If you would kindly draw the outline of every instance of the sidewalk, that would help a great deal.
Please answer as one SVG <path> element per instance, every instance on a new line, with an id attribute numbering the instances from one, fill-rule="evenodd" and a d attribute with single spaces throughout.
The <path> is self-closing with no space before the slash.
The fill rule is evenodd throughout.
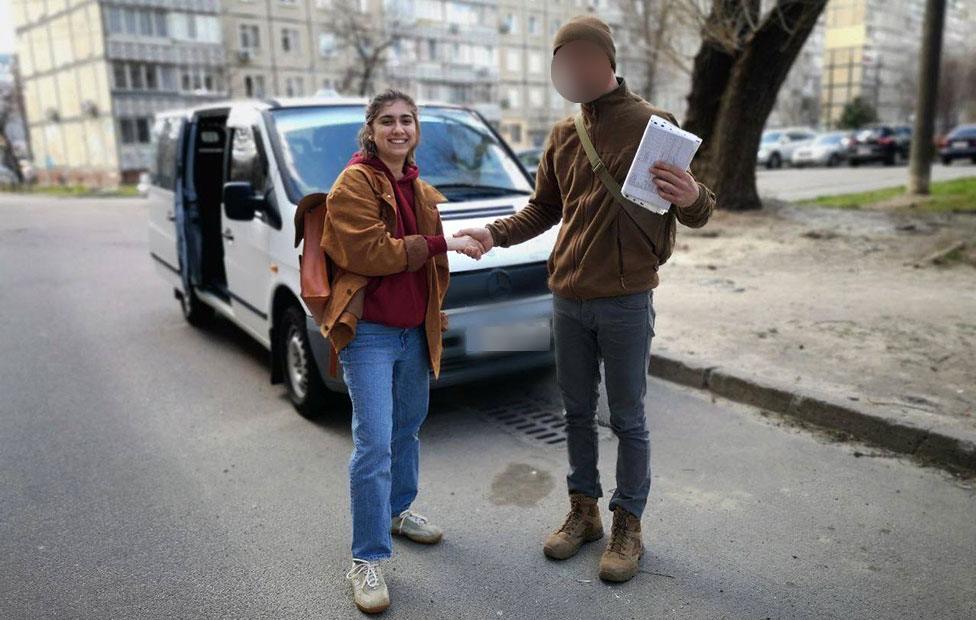
<path id="1" fill-rule="evenodd" d="M 759 213 L 718 212 L 704 229 L 680 229 L 674 257 L 661 269 L 661 286 L 654 291 L 657 320 L 650 373 L 837 431 L 951 469 L 976 472 L 976 268 L 971 244 L 945 259 L 924 260 L 941 249 L 976 239 L 976 214 L 921 214 L 799 206 L 779 203 Z"/>

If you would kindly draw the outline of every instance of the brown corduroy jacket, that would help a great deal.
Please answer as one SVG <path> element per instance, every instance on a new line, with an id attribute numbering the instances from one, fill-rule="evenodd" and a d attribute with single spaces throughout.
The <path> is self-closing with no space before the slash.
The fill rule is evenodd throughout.
<path id="1" fill-rule="evenodd" d="M 449 265 L 447 255 L 441 254 L 428 258 L 427 243 L 423 236 L 444 234 L 437 205 L 448 200 L 437 189 L 419 178 L 414 180 L 415 205 L 418 234 L 395 239 L 397 211 L 393 188 L 385 174 L 366 164 L 355 164 L 343 169 L 328 194 L 321 246 L 330 259 L 333 271 L 331 292 L 324 314 L 321 331 L 331 342 L 336 351 L 342 350 L 354 337 L 357 323 L 362 314 L 365 289 L 370 277 L 426 269 L 429 291 L 425 323 L 430 365 L 435 375 L 439 377 L 442 346 L 442 333 L 447 327 L 447 318 L 441 308 L 449 283 Z"/>
<path id="2" fill-rule="evenodd" d="M 550 289 L 560 296 L 578 299 L 615 296 L 653 289 L 659 284 L 657 270 L 671 255 L 675 242 L 676 222 L 695 228 L 705 225 L 716 205 L 713 191 L 700 183 L 698 201 L 686 208 L 671 207 L 664 215 L 637 208 L 638 223 L 634 222 L 606 189 L 592 169 L 576 131 L 573 116 L 556 123 L 549 136 L 537 172 L 535 191 L 527 206 L 514 215 L 488 224 L 495 245 L 506 247 L 526 241 L 562 222 L 548 265 Z M 623 78 L 618 77 L 618 88 L 581 107 L 586 129 L 604 165 L 622 185 L 651 115 L 656 114 L 678 125 L 672 115 L 651 105 L 629 90 Z"/>

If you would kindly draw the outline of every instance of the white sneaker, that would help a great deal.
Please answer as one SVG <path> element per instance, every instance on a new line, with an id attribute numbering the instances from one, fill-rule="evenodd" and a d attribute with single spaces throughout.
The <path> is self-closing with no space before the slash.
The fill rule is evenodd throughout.
<path id="1" fill-rule="evenodd" d="M 352 567 L 346 574 L 346 578 L 352 581 L 355 604 L 360 611 L 371 614 L 379 613 L 388 608 L 390 604 L 389 593 L 378 562 L 356 559 L 354 557 Z"/>
<path id="2" fill-rule="evenodd" d="M 443 536 L 443 531 L 438 527 L 429 523 L 427 518 L 408 509 L 392 519 L 391 529 L 391 533 L 404 536 L 416 542 L 424 544 L 434 544 L 440 541 Z"/>

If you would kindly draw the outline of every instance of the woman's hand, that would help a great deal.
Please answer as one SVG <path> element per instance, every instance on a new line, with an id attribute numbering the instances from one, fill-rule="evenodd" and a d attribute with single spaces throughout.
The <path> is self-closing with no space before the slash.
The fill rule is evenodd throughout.
<path id="1" fill-rule="evenodd" d="M 476 260 L 480 259 L 485 250 L 479 241 L 468 235 L 464 235 L 459 237 L 450 236 L 446 238 L 448 251 L 452 250 L 466 255 Z"/>

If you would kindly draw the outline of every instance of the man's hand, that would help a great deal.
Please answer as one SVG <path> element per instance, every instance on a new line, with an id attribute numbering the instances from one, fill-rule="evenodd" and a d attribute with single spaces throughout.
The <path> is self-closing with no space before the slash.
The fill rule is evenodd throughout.
<path id="1" fill-rule="evenodd" d="M 493 246 L 493 239 L 490 232 L 487 228 L 481 227 L 479 228 L 469 228 L 460 230 L 454 233 L 454 237 L 470 236 L 479 242 L 485 253 L 491 250 Z"/>
<path id="2" fill-rule="evenodd" d="M 462 253 L 476 260 L 480 260 L 482 254 L 486 251 L 480 242 L 472 236 L 455 233 L 455 235 L 447 239 L 447 249 Z"/>
<path id="3" fill-rule="evenodd" d="M 699 196 L 700 187 L 689 172 L 662 161 L 656 161 L 649 171 L 661 197 L 680 208 L 686 208 L 695 203 Z"/>

